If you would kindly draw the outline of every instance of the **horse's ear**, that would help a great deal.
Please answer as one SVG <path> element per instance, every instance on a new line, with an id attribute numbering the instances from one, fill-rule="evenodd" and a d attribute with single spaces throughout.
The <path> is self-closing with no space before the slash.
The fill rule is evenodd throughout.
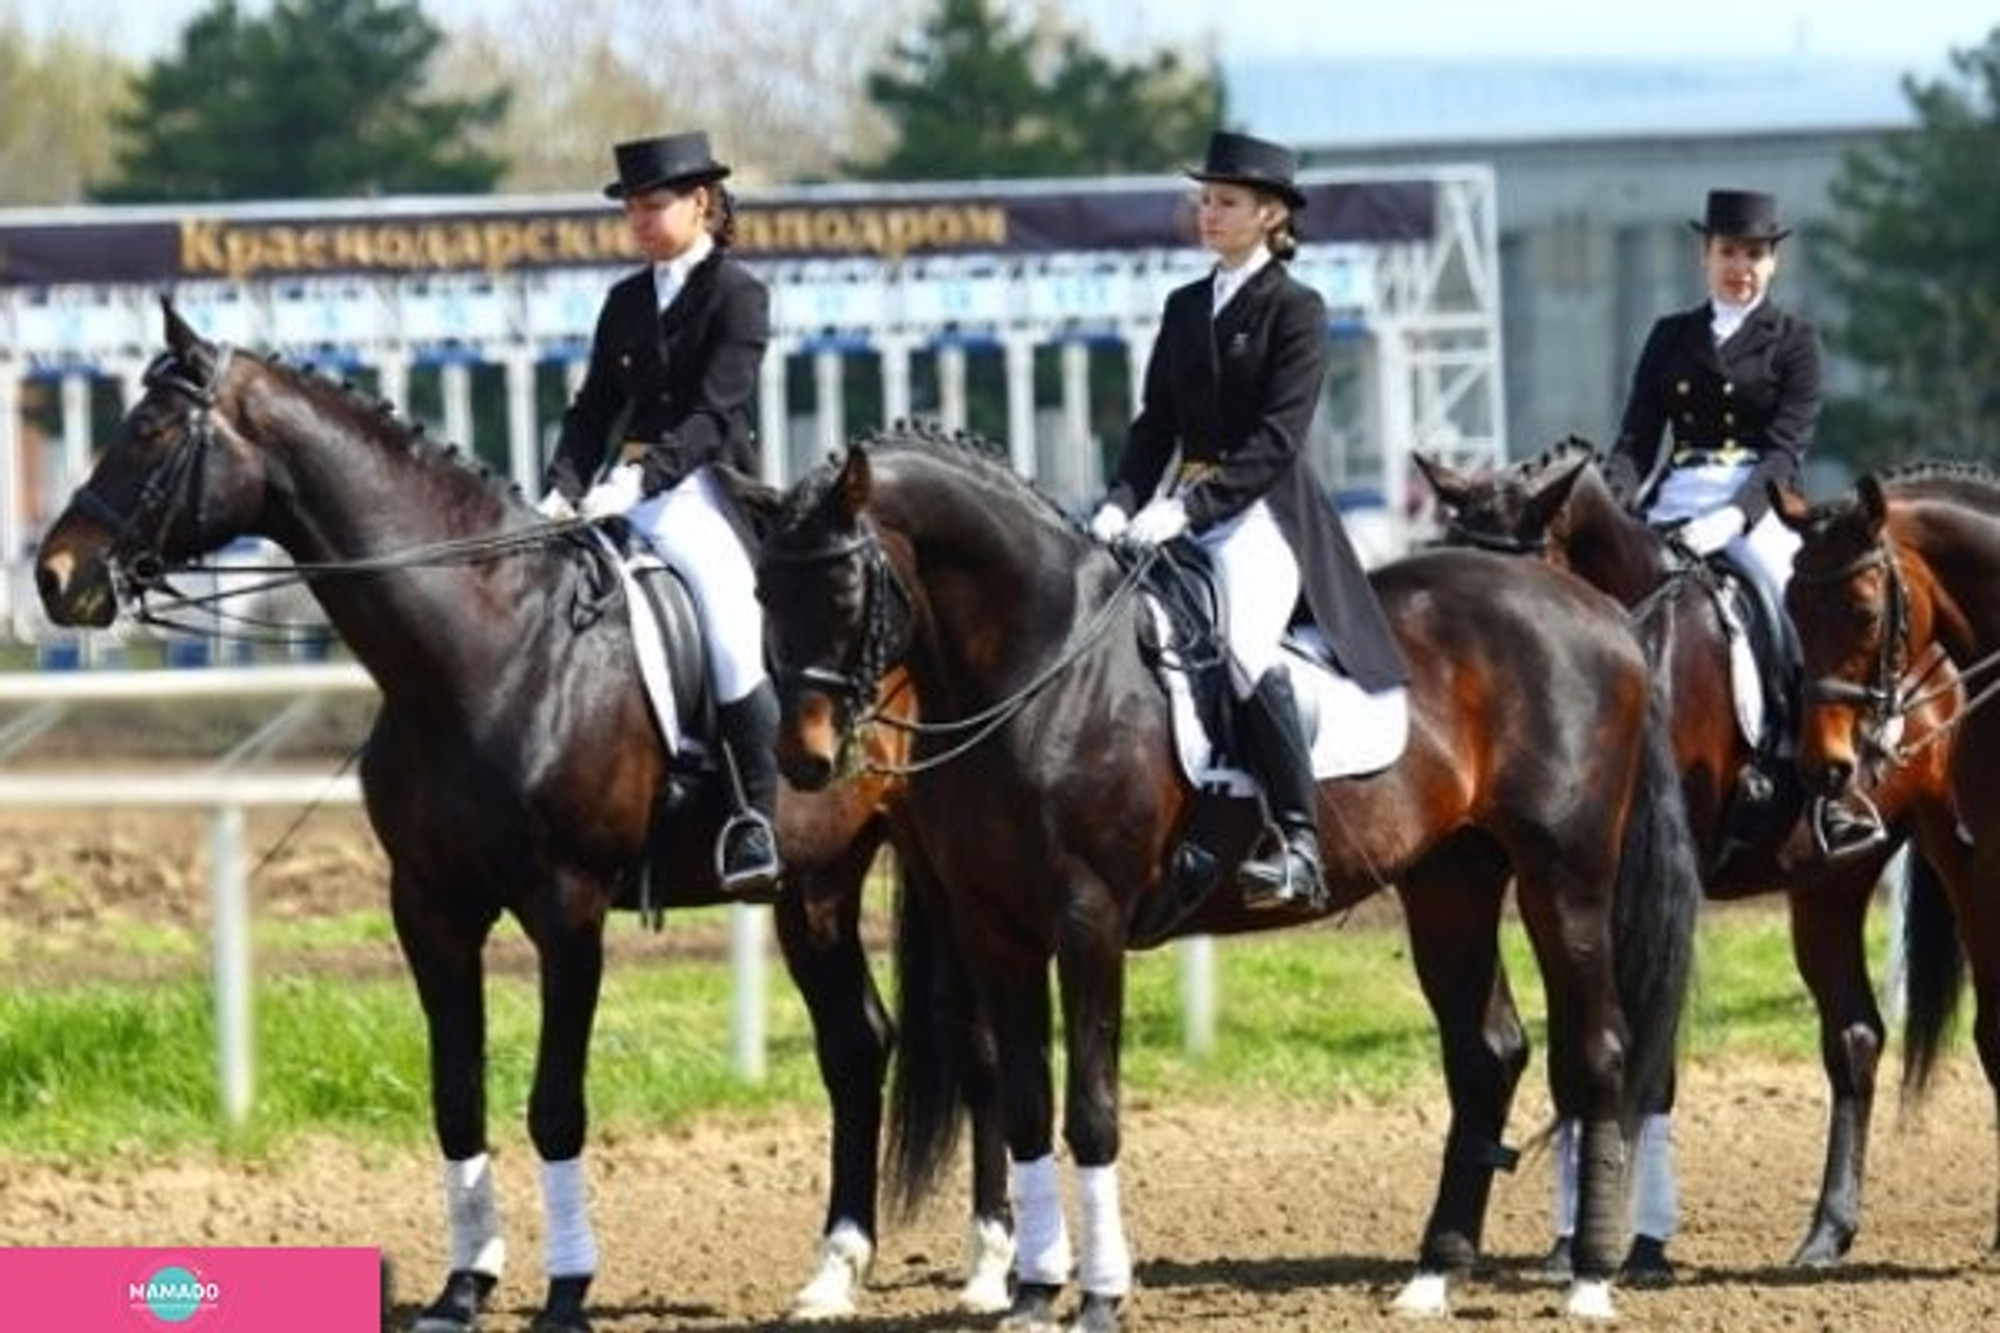
<path id="1" fill-rule="evenodd" d="M 859 515 L 867 505 L 872 489 L 872 474 L 867 452 L 859 443 L 850 445 L 834 491 L 850 518 Z"/>
<path id="2" fill-rule="evenodd" d="M 1555 468 L 1536 479 L 1530 488 L 1527 511 L 1536 532 L 1547 532 L 1567 502 L 1578 479 L 1592 462 L 1592 455 L 1582 454 L 1563 459 Z"/>
<path id="3" fill-rule="evenodd" d="M 1412 458 L 1441 503 L 1449 507 L 1463 507 L 1467 502 L 1472 481 L 1469 475 L 1421 451 L 1413 451 Z"/>
<path id="4" fill-rule="evenodd" d="M 178 357 L 185 357 L 199 345 L 202 339 L 178 312 L 170 292 L 161 292 L 160 299 L 164 324 L 164 338 L 169 349 Z"/>
<path id="5" fill-rule="evenodd" d="M 1863 475 L 1857 485 L 1862 508 L 1872 534 L 1879 533 L 1887 521 L 1889 505 L 1888 498 L 1881 479 L 1872 472 Z"/>
<path id="6" fill-rule="evenodd" d="M 1803 534 L 1807 530 L 1810 505 L 1803 493 L 1767 479 L 1766 488 L 1772 510 L 1786 527 Z"/>

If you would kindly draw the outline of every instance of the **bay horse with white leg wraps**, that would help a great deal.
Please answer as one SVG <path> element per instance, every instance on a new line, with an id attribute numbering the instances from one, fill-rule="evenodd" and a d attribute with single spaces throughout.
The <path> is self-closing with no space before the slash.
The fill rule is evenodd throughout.
<path id="1" fill-rule="evenodd" d="M 1994 799 L 1992 774 L 2000 760 L 2000 710 L 1991 706 L 2000 669 L 2000 478 L 1982 468 L 1931 462 L 1860 478 L 1852 492 L 1815 507 L 1792 495 L 1773 499 L 1782 519 L 1802 538 L 1786 600 L 1798 627 L 1805 659 L 1810 707 L 1800 747 L 1800 767 L 1809 786 L 1829 796 L 1892 784 L 1909 771 L 1943 763 L 1943 780 L 1921 835 L 1957 928 L 1930 931 L 1921 941 L 1944 959 L 1926 970 L 1947 975 L 1951 984 L 1912 994 L 1911 1009 L 1931 1033 L 1942 1033 L 1961 992 L 1959 964 L 1969 965 L 1975 1009 L 1972 1038 L 2000 1120 L 2000 800 Z M 1966 700 L 1944 734 L 1924 727 L 1923 716 L 1939 696 L 1962 692 Z M 1989 1248 L 2000 1252 L 2000 1190 Z"/>
<path id="2" fill-rule="evenodd" d="M 830 780 L 844 735 L 863 723 L 883 670 L 906 666 L 922 704 L 905 801 L 984 1011 L 993 1023 L 1016 1186 L 1018 1291 L 1008 1327 L 1052 1328 L 1071 1253 L 1054 1177 L 1048 965 L 1055 963 L 1068 1062 L 1063 1131 L 1079 1171 L 1083 1213 L 1079 1329 L 1120 1328 L 1133 1274 L 1116 1186 L 1124 952 L 1155 899 L 1195 801 L 1176 762 L 1165 691 L 1147 658 L 1150 626 L 1132 576 L 1054 505 L 997 462 L 917 427 L 852 446 L 777 502 L 759 561 L 759 590 L 781 702 L 780 763 L 790 780 L 811 790 Z M 1620 1246 L 1622 1126 L 1642 1086 L 1665 1075 L 1684 989 L 1697 880 L 1653 682 L 1620 608 L 1579 582 L 1540 566 L 1472 552 L 1438 552 L 1396 563 L 1373 576 L 1412 670 L 1408 747 L 1384 772 L 1321 784 L 1319 829 L 1333 911 L 1394 884 L 1403 902 L 1420 981 L 1438 1023 L 1452 1108 L 1440 1183 L 1403 1310 L 1436 1314 L 1479 1254 L 1488 1197 L 1527 1040 L 1499 961 L 1498 934 L 1510 881 L 1548 991 L 1551 1083 L 1559 1109 L 1585 1122 L 1578 1276 L 1568 1307 L 1579 1315 L 1606 1315 Z M 1266 928 L 1226 886 L 1179 927 L 1190 932 Z"/>
<path id="3" fill-rule="evenodd" d="M 36 561 L 40 597 L 56 623 L 104 626 L 118 613 L 120 596 L 247 533 L 273 540 L 291 556 L 341 638 L 377 682 L 383 700 L 360 763 L 368 814 L 390 862 L 390 908 L 427 1020 L 433 1121 L 444 1164 L 450 1233 L 444 1290 L 416 1320 L 422 1330 L 472 1329 L 502 1272 L 504 1245 L 488 1158 L 483 944 L 503 912 L 515 917 L 536 948 L 542 1018 L 527 1119 L 542 1170 L 551 1264 L 538 1330 L 581 1329 L 597 1258 L 580 1171 L 586 1131 L 585 1074 L 609 913 L 638 905 L 649 878 L 655 904 L 671 908 L 721 902 L 710 852 L 724 808 L 715 778 L 669 753 L 639 681 L 628 610 L 599 542 L 587 530 L 547 526 L 511 491 L 339 384 L 203 340 L 168 305 L 165 349 L 91 474 L 44 536 Z M 790 883 L 776 910 L 787 963 L 806 1000 L 834 1116 L 833 1175 L 823 1269 L 801 1301 L 830 1314 L 852 1299 L 874 1238 L 877 1140 L 891 1028 L 855 934 L 860 885 L 884 839 L 896 833 L 897 784 L 868 779 L 818 794 L 782 793 L 779 830 Z M 994 1147 L 973 1174 L 983 1220 L 1006 1232 L 1005 1170 Z M 925 984 L 949 991 L 956 982 L 947 966 Z M 903 848 L 920 889 L 923 871 L 913 843 Z"/>
<path id="4" fill-rule="evenodd" d="M 1868 1140 L 1886 1028 L 1869 972 L 1865 925 L 1875 886 L 1897 850 L 1909 847 L 1910 909 L 1905 916 L 1911 994 L 1921 997 L 1949 992 L 1957 983 L 1956 950 L 1942 956 L 1937 944 L 1953 936 L 1933 865 L 1947 868 L 1963 858 L 1949 807 L 1950 735 L 1961 700 L 1948 665 L 1933 680 L 1940 687 L 1909 707 L 1909 736 L 1929 738 L 1870 791 L 1889 836 L 1845 855 L 1821 856 L 1816 797 L 1749 828 L 1726 829 L 1737 780 L 1754 754 L 1731 695 L 1731 651 L 1722 600 L 1730 595 L 1707 565 L 1680 552 L 1615 493 L 1593 448 L 1572 438 L 1539 456 L 1483 475 L 1472 476 L 1420 455 L 1416 459 L 1438 497 L 1449 541 L 1543 558 L 1613 595 L 1628 607 L 1670 693 L 1675 748 L 1708 897 L 1726 901 L 1779 890 L 1787 894 L 1795 965 L 1816 1006 L 1829 1100 L 1829 1124 L 1820 1190 L 1792 1264 L 1804 1267 L 1830 1266 L 1847 1253 L 1859 1232 Z M 1906 1007 L 1904 1074 L 1914 1088 L 1927 1076 L 1940 1042 L 1938 1005 L 1920 1001 Z"/>

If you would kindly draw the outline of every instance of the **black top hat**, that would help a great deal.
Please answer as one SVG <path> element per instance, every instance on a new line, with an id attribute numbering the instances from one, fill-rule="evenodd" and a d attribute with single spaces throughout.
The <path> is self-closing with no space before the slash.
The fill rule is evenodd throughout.
<path id="1" fill-rule="evenodd" d="M 1778 226 L 1776 201 L 1770 194 L 1753 191 L 1717 189 L 1707 193 L 1705 220 L 1688 222 L 1693 229 L 1707 236 L 1724 236 L 1777 241 L 1791 234 L 1790 229 Z"/>
<path id="2" fill-rule="evenodd" d="M 713 159 L 707 134 L 701 130 L 619 143 L 613 148 L 619 178 L 606 185 L 603 192 L 610 199 L 621 199 L 665 186 L 723 179 L 730 174 L 730 167 Z"/>
<path id="3" fill-rule="evenodd" d="M 1244 184 L 1272 192 L 1295 209 L 1304 209 L 1307 199 L 1294 183 L 1297 161 L 1293 151 L 1278 144 L 1247 135 L 1218 130 L 1211 136 L 1205 161 L 1199 168 L 1189 168 L 1186 174 L 1195 180 Z"/>

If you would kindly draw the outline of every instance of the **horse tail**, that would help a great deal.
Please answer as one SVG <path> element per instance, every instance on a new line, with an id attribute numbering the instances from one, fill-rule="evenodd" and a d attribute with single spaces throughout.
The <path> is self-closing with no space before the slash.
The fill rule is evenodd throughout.
<path id="1" fill-rule="evenodd" d="M 1940 877 L 1914 845 L 1906 853 L 1901 887 L 1904 898 L 1901 923 L 1904 1049 L 1902 1089 L 1905 1099 L 1919 1099 L 1927 1090 L 1939 1058 L 1949 1042 L 1963 989 L 1966 963 L 1953 912 Z"/>
<path id="2" fill-rule="evenodd" d="M 894 957 L 897 982 L 897 1039 L 891 1077 L 887 1163 L 889 1183 L 897 1208 L 907 1215 L 935 1189 L 957 1145 L 967 1098 L 970 1053 L 970 987 L 950 940 L 948 923 L 941 920 L 935 887 L 898 851 L 899 892 Z"/>
<path id="3" fill-rule="evenodd" d="M 1669 1104 L 1681 1020 L 1691 983 L 1696 919 L 1701 893 L 1696 844 L 1690 828 L 1672 744 L 1667 672 L 1655 671 L 1648 703 L 1642 759 L 1625 830 L 1615 884 L 1612 927 L 1614 976 L 1630 1040 L 1625 1069 L 1625 1116 L 1630 1125 L 1644 1112 Z"/>

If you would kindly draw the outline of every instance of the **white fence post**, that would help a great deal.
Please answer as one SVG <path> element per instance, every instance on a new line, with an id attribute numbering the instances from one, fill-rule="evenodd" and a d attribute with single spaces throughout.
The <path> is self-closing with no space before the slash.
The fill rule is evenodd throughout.
<path id="1" fill-rule="evenodd" d="M 240 1125 L 248 1118 L 253 1096 L 253 1016 L 251 994 L 247 877 L 244 863 L 245 819 L 242 805 L 224 804 L 216 806 L 211 845 L 211 877 L 213 908 L 213 961 L 220 1088 L 223 1111 L 231 1124 Z"/>

